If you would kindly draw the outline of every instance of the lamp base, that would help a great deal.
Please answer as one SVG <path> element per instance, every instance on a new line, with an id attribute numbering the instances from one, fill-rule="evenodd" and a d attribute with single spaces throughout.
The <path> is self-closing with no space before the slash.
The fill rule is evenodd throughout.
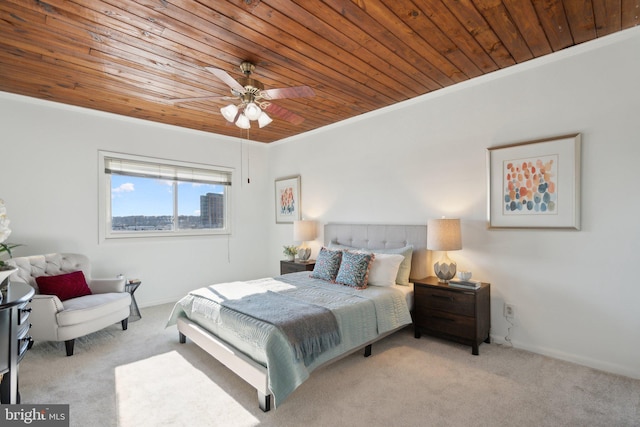
<path id="1" fill-rule="evenodd" d="M 299 248 L 297 253 L 300 261 L 307 261 L 310 257 L 311 253 L 311 249 L 309 248 Z"/>
<path id="2" fill-rule="evenodd" d="M 445 251 L 441 259 L 437 261 L 434 265 L 434 272 L 440 283 L 448 283 L 449 280 L 455 277 L 457 266 L 455 262 L 448 258 L 448 257 Z"/>

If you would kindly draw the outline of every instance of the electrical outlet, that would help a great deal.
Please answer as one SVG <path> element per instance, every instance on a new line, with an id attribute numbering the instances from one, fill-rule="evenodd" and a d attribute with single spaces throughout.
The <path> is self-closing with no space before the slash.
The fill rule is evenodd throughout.
<path id="1" fill-rule="evenodd" d="M 506 317 L 508 319 L 514 319 L 515 317 L 515 307 L 511 304 L 505 303 L 504 306 L 504 317 Z"/>

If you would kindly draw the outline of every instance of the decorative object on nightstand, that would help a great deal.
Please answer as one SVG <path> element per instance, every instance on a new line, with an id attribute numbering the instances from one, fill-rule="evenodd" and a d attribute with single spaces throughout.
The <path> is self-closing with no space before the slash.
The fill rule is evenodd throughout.
<path id="1" fill-rule="evenodd" d="M 280 260 L 280 275 L 285 274 L 304 271 L 313 271 L 315 264 L 315 260 L 299 261 L 292 261 Z"/>
<path id="2" fill-rule="evenodd" d="M 301 245 L 297 251 L 298 258 L 302 261 L 307 261 L 310 257 L 311 253 L 311 249 L 305 246 L 305 242 L 314 240 L 316 237 L 316 225 L 315 221 L 309 220 L 295 220 L 293 224 L 293 240 L 297 242 L 301 242 Z"/>
<path id="3" fill-rule="evenodd" d="M 469 289 L 473 290 L 478 289 L 481 287 L 481 282 L 473 280 L 465 281 L 460 280 L 456 279 L 451 279 L 448 283 L 449 286 L 464 289 Z"/>
<path id="4" fill-rule="evenodd" d="M 467 271 L 459 271 L 457 274 L 458 279 L 450 279 L 448 282 L 449 286 L 457 287 L 464 289 L 477 289 L 481 287 L 481 282 L 476 280 L 471 280 L 472 273 Z"/>
<path id="5" fill-rule="evenodd" d="M 472 346 L 472 355 L 478 355 L 480 342 L 490 343 L 490 283 L 480 283 L 479 289 L 465 289 L 451 286 L 441 282 L 434 276 L 414 281 L 414 309 L 412 314 L 415 331 L 415 338 L 420 338 L 422 332 Z"/>
<path id="6" fill-rule="evenodd" d="M 295 257 L 297 253 L 297 247 L 292 245 L 286 245 L 284 246 L 283 247 L 283 253 L 287 261 L 294 261 Z"/>
<path id="7" fill-rule="evenodd" d="M 434 251 L 442 251 L 441 257 L 434 265 L 434 271 L 440 282 L 445 283 L 456 275 L 456 263 L 448 258 L 447 251 L 458 250 L 462 249 L 461 238 L 460 219 L 454 219 L 442 218 L 440 219 L 432 219 L 428 220 L 427 229 L 427 249 Z"/>
<path id="8" fill-rule="evenodd" d="M 468 271 L 458 271 L 457 275 L 460 280 L 466 281 L 470 280 L 472 276 L 472 272 Z"/>

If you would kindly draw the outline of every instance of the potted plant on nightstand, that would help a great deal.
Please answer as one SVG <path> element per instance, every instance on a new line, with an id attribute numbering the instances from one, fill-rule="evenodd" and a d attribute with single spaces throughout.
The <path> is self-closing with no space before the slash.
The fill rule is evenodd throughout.
<path id="1" fill-rule="evenodd" d="M 285 244 L 283 251 L 284 256 L 285 254 L 285 259 L 288 261 L 293 261 L 295 260 L 295 256 L 297 253 L 297 247 L 295 246 L 286 246 Z"/>

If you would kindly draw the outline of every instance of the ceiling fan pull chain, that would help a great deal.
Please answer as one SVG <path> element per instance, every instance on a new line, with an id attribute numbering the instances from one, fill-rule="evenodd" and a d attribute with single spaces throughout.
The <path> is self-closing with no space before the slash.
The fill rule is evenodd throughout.
<path id="1" fill-rule="evenodd" d="M 248 145 L 247 158 L 247 183 L 250 184 L 250 144 Z M 251 130 L 247 129 L 247 140 L 250 141 L 249 133 L 250 131 Z"/>
<path id="2" fill-rule="evenodd" d="M 247 152 L 246 171 L 245 175 L 247 178 L 247 184 L 250 184 L 250 153 L 249 151 Z M 244 169 L 243 152 L 244 142 L 241 142 L 241 175 L 241 182 L 242 180 L 242 170 Z M 250 142 L 250 129 L 247 129 L 247 137 L 246 135 L 247 142 Z M 248 149 L 250 149 L 250 146 L 248 146 Z"/>

